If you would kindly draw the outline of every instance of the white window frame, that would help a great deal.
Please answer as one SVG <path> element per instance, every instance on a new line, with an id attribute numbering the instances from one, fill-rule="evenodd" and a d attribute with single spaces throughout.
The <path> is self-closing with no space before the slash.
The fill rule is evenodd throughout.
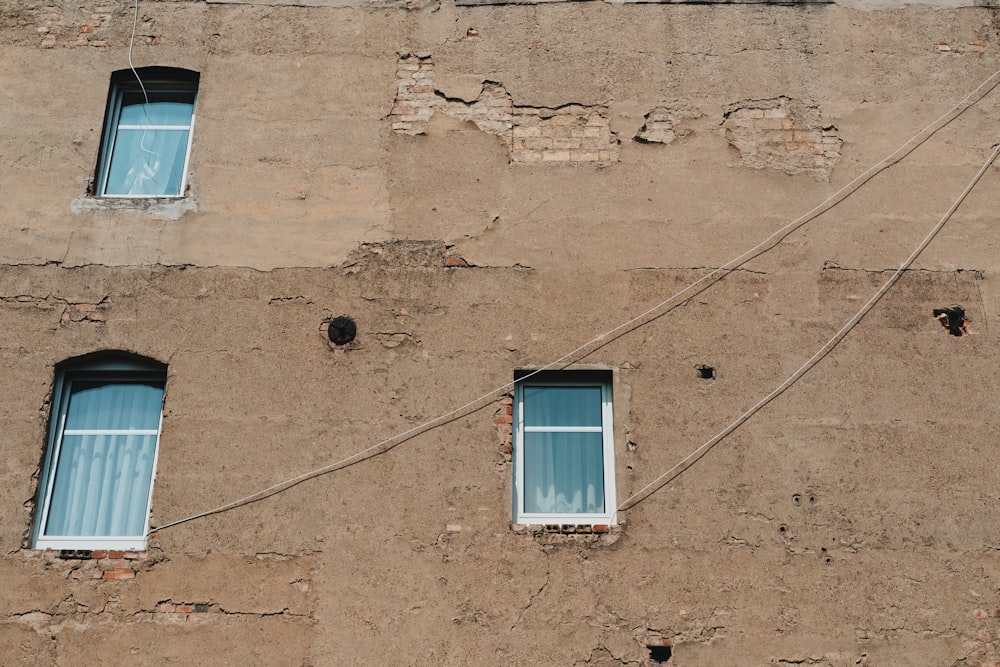
<path id="1" fill-rule="evenodd" d="M 109 95 L 93 195 L 99 198 L 120 199 L 179 199 L 185 197 L 193 138 L 198 95 L 199 77 L 197 73 L 169 68 L 150 67 L 136 69 L 142 82 L 140 86 L 131 70 L 122 70 L 113 74 Z M 187 143 L 181 168 L 179 191 L 174 194 L 107 194 L 107 187 L 117 134 L 120 129 L 131 130 L 165 130 L 188 131 Z M 143 88 L 150 102 L 155 102 L 158 94 L 165 93 L 193 92 L 190 122 L 186 125 L 160 125 L 154 124 L 118 125 L 125 92 L 142 92 Z"/>
<path id="2" fill-rule="evenodd" d="M 532 375 L 533 371 L 523 371 L 515 374 L 515 392 L 513 409 L 514 473 L 513 523 L 526 525 L 617 525 L 612 383 L 613 379 L 611 371 L 545 371 Z M 524 433 L 533 431 L 554 432 L 601 432 L 603 449 L 604 513 L 529 513 L 524 510 Z M 524 423 L 524 388 L 539 387 L 601 387 L 601 425 L 594 427 L 526 427 Z M 522 375 L 530 376 L 523 380 L 517 378 Z"/>
<path id="3" fill-rule="evenodd" d="M 161 402 L 160 415 L 156 429 L 104 430 L 64 429 L 68 414 L 70 392 L 74 381 L 115 380 L 126 382 L 154 381 L 163 384 L 165 398 L 166 370 L 153 368 L 151 364 L 138 363 L 123 357 L 111 357 L 97 361 L 74 364 L 58 371 L 54 388 L 48 440 L 39 485 L 39 497 L 33 532 L 33 548 L 63 550 L 145 550 L 150 518 L 153 491 L 157 468 L 163 411 Z M 145 503 L 144 522 L 141 535 L 104 535 L 90 536 L 62 535 L 43 535 L 48 520 L 55 483 L 55 477 L 64 435 L 90 435 L 95 434 L 118 435 L 155 435 L 149 490 Z"/>

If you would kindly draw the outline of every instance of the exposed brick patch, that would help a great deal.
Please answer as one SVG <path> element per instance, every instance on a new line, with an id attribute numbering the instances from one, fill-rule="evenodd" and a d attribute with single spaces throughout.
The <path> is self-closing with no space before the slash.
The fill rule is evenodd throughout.
<path id="1" fill-rule="evenodd" d="M 514 533 L 530 536 L 536 542 L 548 545 L 555 545 L 575 543 L 592 547 L 613 545 L 621 538 L 624 527 L 623 523 L 615 526 L 601 525 L 534 525 L 512 524 L 511 529 Z"/>
<path id="2" fill-rule="evenodd" d="M 60 324 L 64 325 L 75 322 L 88 322 L 100 324 L 105 323 L 111 305 L 110 298 L 105 296 L 100 301 L 87 303 L 81 302 L 72 302 L 57 296 L 50 295 L 42 296 L 20 294 L 7 296 L 0 294 L 0 303 L 18 306 L 28 306 L 48 310 L 61 308 Z"/>
<path id="3" fill-rule="evenodd" d="M 107 314 L 110 304 L 109 298 L 106 298 L 97 303 L 67 303 L 63 310 L 60 320 L 62 324 L 67 324 L 73 322 L 88 322 L 104 324 L 107 318 Z"/>
<path id="4" fill-rule="evenodd" d="M 611 129 L 606 108 L 572 104 L 554 109 L 531 107 L 514 107 L 513 142 L 511 154 L 514 163 L 550 162 L 584 162 L 606 164 L 617 162 L 619 154 L 618 141 Z"/>
<path id="5" fill-rule="evenodd" d="M 497 429 L 498 451 L 500 457 L 503 462 L 511 462 L 513 449 L 512 444 L 512 414 L 513 398 L 511 394 L 504 394 L 497 402 L 495 411 L 493 417 L 493 422 Z"/>
<path id="6" fill-rule="evenodd" d="M 395 132 L 412 135 L 424 134 L 429 120 L 435 112 L 441 112 L 460 120 L 474 123 L 480 130 L 500 137 L 506 145 L 512 163 L 581 163 L 608 164 L 618 161 L 619 140 L 610 128 L 607 107 L 570 104 L 555 108 L 520 106 L 514 104 L 510 95 L 499 82 L 485 81 L 477 98 L 469 101 L 447 97 L 438 90 L 434 81 L 434 64 L 428 55 L 401 54 L 398 64 L 396 97 L 389 115 L 390 126 Z"/>
<path id="7" fill-rule="evenodd" d="M 43 4 L 34 9 L 35 30 L 40 39 L 38 44 L 39 48 L 48 49 L 58 47 L 93 47 L 100 48 L 108 46 L 114 22 L 121 14 L 118 4 L 98 4 L 92 8 L 91 13 L 81 16 L 75 12 L 67 11 L 69 6 L 60 6 L 53 3 Z M 163 36 L 156 32 L 154 20 L 144 17 L 140 22 L 135 37 L 135 44 L 156 45 L 163 43 Z M 130 17 L 127 24 L 131 25 Z"/>
<path id="8" fill-rule="evenodd" d="M 25 557 L 43 559 L 48 570 L 59 571 L 68 579 L 79 580 L 124 581 L 135 578 L 138 572 L 149 567 L 152 563 L 148 551 L 100 550 L 52 550 L 27 549 L 23 550 Z"/>
<path id="9" fill-rule="evenodd" d="M 408 54 L 401 54 L 397 66 L 397 92 L 389 117 L 393 131 L 411 135 L 424 134 L 427 123 L 438 105 L 438 100 L 433 80 L 434 66 L 429 57 L 424 57 Z"/>
<path id="10" fill-rule="evenodd" d="M 777 169 L 789 174 L 808 173 L 818 180 L 826 180 L 840 156 L 842 142 L 835 126 L 822 124 L 818 108 L 786 97 L 776 99 L 743 101 L 732 105 L 725 111 L 722 123 L 727 141 L 738 150 L 742 161 L 747 166 L 757 169 Z"/>
<path id="11" fill-rule="evenodd" d="M 691 133 L 690 129 L 681 128 L 682 122 L 702 116 L 697 112 L 679 105 L 661 106 L 651 109 L 644 117 L 644 125 L 635 135 L 634 140 L 641 143 L 658 144 L 668 144 Z"/>

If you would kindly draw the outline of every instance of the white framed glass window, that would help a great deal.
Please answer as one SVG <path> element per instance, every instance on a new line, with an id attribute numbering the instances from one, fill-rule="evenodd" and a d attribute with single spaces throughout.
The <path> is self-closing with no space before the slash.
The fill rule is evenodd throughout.
<path id="1" fill-rule="evenodd" d="M 615 486 L 611 371 L 546 371 L 518 380 L 531 372 L 525 371 L 515 374 L 514 425 L 514 524 L 560 524 L 581 525 L 612 524 L 615 516 Z"/>
<path id="2" fill-rule="evenodd" d="M 167 368 L 156 362 L 117 355 L 88 359 L 63 366 L 58 372 L 54 389 L 49 435 L 40 483 L 33 546 L 42 549 L 110 549 L 143 550 L 148 528 Z"/>
<path id="3" fill-rule="evenodd" d="M 181 197 L 185 192 L 199 74 L 186 70 L 157 67 L 136 69 L 113 73 L 94 190 L 97 197 L 151 198 L 156 197 Z"/>

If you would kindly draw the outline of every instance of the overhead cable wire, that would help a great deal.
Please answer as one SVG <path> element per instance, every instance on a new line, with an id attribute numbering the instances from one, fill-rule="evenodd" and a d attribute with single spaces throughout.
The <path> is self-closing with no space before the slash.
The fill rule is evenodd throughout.
<path id="1" fill-rule="evenodd" d="M 280 482 L 217 507 L 151 528 L 149 532 L 158 531 L 264 499 L 307 480 L 354 464 L 385 452 L 430 429 L 448 423 L 510 389 L 518 382 L 522 382 L 543 371 L 570 363 L 582 352 L 638 326 L 670 305 L 678 303 L 682 297 L 713 278 L 737 268 L 774 246 L 794 231 L 817 217 L 847 197 L 884 169 L 906 156 L 928 137 L 953 120 L 969 106 L 986 94 L 999 83 L 1000 70 L 997 70 L 947 110 L 905 141 L 896 149 L 864 171 L 814 207 L 791 222 L 778 229 L 762 241 L 711 271 L 684 288 L 623 323 L 610 329 L 518 379 L 499 386 L 453 409 L 394 435 L 339 460 Z M 978 99 L 972 100 L 983 88 L 988 88 Z"/>
<path id="2" fill-rule="evenodd" d="M 1000 153 L 999 142 L 982 166 L 947 211 L 889 278 L 855 314 L 820 348 L 784 381 L 736 419 L 674 465 L 620 504 L 615 512 L 626 511 L 667 483 L 671 475 L 697 456 L 704 453 L 731 433 L 780 395 L 817 364 L 838 345 L 861 320 L 894 285 L 937 235 L 973 189 Z"/>
<path id="3" fill-rule="evenodd" d="M 140 0 L 135 0 L 133 22 L 127 55 L 128 65 L 138 84 L 144 100 L 143 111 L 148 125 L 154 125 L 149 110 L 150 101 L 146 87 L 133 63 L 133 50 L 137 33 Z M 166 161 L 170 159 L 146 146 L 148 128 L 144 127 L 139 144 L 140 150 L 162 160 Z M 171 170 L 176 177 L 176 169 L 171 161 Z M 120 102 L 124 108 L 124 93 Z M 110 169 L 110 155 L 108 161 L 108 169 Z M 100 183 L 97 187 L 104 187 Z"/>

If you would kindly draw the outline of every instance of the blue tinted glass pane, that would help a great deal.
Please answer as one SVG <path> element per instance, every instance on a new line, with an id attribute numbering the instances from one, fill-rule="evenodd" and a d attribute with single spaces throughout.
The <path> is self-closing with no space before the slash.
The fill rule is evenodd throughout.
<path id="1" fill-rule="evenodd" d="M 603 440 L 602 433 L 559 433 L 529 432 L 524 434 L 524 511 L 528 513 L 601 513 L 605 512 L 604 493 Z"/>
<path id="2" fill-rule="evenodd" d="M 73 381 L 70 390 L 69 412 L 65 425 L 65 429 L 158 429 L 164 391 L 162 383 L 119 382 L 107 381 Z"/>
<path id="3" fill-rule="evenodd" d="M 145 102 L 141 92 L 127 92 L 123 94 L 119 120 L 120 125 L 178 125 L 189 126 L 193 110 L 194 95 L 193 91 L 181 92 L 148 91 L 149 103 Z"/>
<path id="4" fill-rule="evenodd" d="M 126 195 L 175 196 L 179 195 L 184 172 L 189 130 L 117 130 L 104 195 Z"/>
<path id="5" fill-rule="evenodd" d="M 65 435 L 62 440 L 44 534 L 48 536 L 140 536 L 144 533 L 157 435 Z"/>
<path id="6" fill-rule="evenodd" d="M 600 386 L 580 386 L 572 387 L 550 386 L 524 386 L 523 390 L 524 420 L 525 426 L 602 426 L 602 391 Z"/>

